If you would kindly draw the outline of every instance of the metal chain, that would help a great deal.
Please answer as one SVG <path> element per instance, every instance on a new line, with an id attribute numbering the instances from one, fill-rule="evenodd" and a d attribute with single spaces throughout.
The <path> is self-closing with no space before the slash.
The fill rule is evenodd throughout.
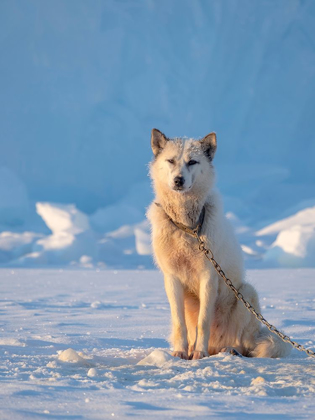
<path id="1" fill-rule="evenodd" d="M 309 357 L 315 358 L 315 352 L 309 349 L 307 349 L 302 345 L 290 339 L 290 337 L 284 334 L 266 320 L 261 314 L 257 312 L 254 308 L 235 287 L 230 279 L 226 277 L 225 273 L 221 267 L 214 258 L 212 251 L 205 246 L 205 242 L 200 238 L 199 234 L 200 226 L 198 226 L 193 232 L 199 243 L 199 250 L 203 252 L 208 260 L 212 263 L 217 273 L 221 276 L 225 283 L 233 292 L 237 299 L 241 301 L 248 310 L 250 312 L 263 324 L 273 333 L 277 335 L 282 341 L 289 343 L 295 348 L 300 351 L 305 352 Z"/>

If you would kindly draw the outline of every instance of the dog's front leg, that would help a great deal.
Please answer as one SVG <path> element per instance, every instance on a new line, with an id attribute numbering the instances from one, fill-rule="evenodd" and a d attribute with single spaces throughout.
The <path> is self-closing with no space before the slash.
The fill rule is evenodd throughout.
<path id="1" fill-rule="evenodd" d="M 172 275 L 165 275 L 165 287 L 168 298 L 170 305 L 172 320 L 172 337 L 173 345 L 174 349 L 173 354 L 174 357 L 179 357 L 183 359 L 188 359 L 188 351 L 187 330 L 185 322 L 184 307 L 184 289 L 182 284 L 179 279 Z"/>
<path id="2" fill-rule="evenodd" d="M 196 349 L 193 353 L 192 357 L 194 360 L 203 358 L 209 356 L 208 350 L 208 346 L 210 334 L 210 328 L 212 320 L 214 315 L 215 309 L 215 304 L 217 296 L 218 288 L 218 280 L 216 275 L 212 271 L 211 275 L 203 276 L 200 281 L 199 297 L 200 303 L 200 307 L 198 319 L 197 334 L 197 339 L 195 349 Z"/>

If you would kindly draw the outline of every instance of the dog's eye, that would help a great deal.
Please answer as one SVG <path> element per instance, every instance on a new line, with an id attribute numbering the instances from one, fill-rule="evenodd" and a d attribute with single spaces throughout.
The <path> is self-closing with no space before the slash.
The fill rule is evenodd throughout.
<path id="1" fill-rule="evenodd" d="M 169 159 L 167 160 L 170 164 L 174 164 L 175 163 L 174 159 Z"/>
<path id="2" fill-rule="evenodd" d="M 194 164 L 200 163 L 194 160 L 190 160 L 187 164 L 189 166 L 196 165 Z"/>

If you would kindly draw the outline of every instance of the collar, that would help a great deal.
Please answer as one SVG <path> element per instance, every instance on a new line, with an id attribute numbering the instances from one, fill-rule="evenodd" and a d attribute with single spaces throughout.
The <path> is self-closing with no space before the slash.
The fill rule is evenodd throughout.
<path id="1" fill-rule="evenodd" d="M 163 207 L 160 203 L 155 202 L 155 204 L 159 207 L 161 207 L 169 219 L 175 226 L 183 231 L 188 234 L 195 237 L 198 235 L 199 236 L 202 229 L 203 224 L 205 216 L 205 207 L 204 205 L 199 216 L 197 224 L 193 227 L 192 228 L 187 226 L 172 219 L 166 212 Z"/>

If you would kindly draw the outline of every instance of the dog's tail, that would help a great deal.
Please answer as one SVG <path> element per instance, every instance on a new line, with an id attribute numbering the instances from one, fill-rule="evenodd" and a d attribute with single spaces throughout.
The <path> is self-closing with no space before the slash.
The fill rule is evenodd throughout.
<path id="1" fill-rule="evenodd" d="M 291 344 L 283 342 L 280 338 L 271 332 L 266 328 L 262 328 L 257 338 L 255 347 L 251 354 L 252 357 L 267 358 L 276 358 L 285 357 L 289 355 L 291 350 Z"/>

